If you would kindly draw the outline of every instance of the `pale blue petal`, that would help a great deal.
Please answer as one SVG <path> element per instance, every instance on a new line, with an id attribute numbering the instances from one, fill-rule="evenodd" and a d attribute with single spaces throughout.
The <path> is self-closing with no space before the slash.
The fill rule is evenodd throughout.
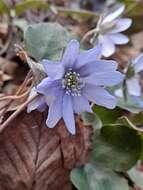
<path id="1" fill-rule="evenodd" d="M 104 57 L 108 57 L 112 55 L 115 51 L 115 46 L 113 42 L 114 41 L 111 41 L 109 37 L 106 35 L 102 36 L 100 36 L 99 39 L 99 43 L 101 43 L 102 50 L 102 54 Z"/>
<path id="2" fill-rule="evenodd" d="M 101 45 L 97 45 L 97 46 L 91 49 L 81 52 L 78 57 L 77 62 L 75 66 L 77 68 L 79 68 L 85 65 L 86 64 L 90 63 L 91 62 L 95 62 L 93 61 L 97 60 L 101 58 Z"/>
<path id="3" fill-rule="evenodd" d="M 132 23 L 132 19 L 126 18 L 121 18 L 117 20 L 116 23 L 116 28 L 112 29 L 113 30 L 109 32 L 111 33 L 117 33 L 122 32 L 126 30 L 130 27 Z"/>
<path id="4" fill-rule="evenodd" d="M 111 22 L 122 14 L 125 8 L 125 5 L 121 5 L 119 8 L 109 14 L 110 15 L 105 16 L 105 17 L 102 22 L 102 24 L 106 24 L 110 22 Z"/>
<path id="5" fill-rule="evenodd" d="M 129 38 L 123 34 L 119 33 L 115 34 L 113 34 L 109 35 L 109 37 L 113 42 L 113 43 L 118 45 L 125 44 L 129 42 Z"/>
<path id="6" fill-rule="evenodd" d="M 57 98 L 53 101 L 49 107 L 49 111 L 47 120 L 46 121 L 47 126 L 50 128 L 51 128 L 55 127 L 59 120 L 61 119 L 62 115 L 62 105 L 63 97 L 63 93 L 59 91 L 58 96 L 58 98 Z"/>
<path id="7" fill-rule="evenodd" d="M 118 97 L 123 97 L 123 90 L 121 88 L 114 91 L 116 92 L 114 94 Z"/>
<path id="8" fill-rule="evenodd" d="M 134 69 L 135 67 L 135 72 L 139 72 L 143 70 L 143 53 L 140 54 L 140 55 L 136 57 L 133 61 Z"/>
<path id="9" fill-rule="evenodd" d="M 63 77 L 65 71 L 64 69 L 64 65 L 62 63 L 58 62 L 54 62 L 47 60 L 42 60 L 42 63 L 48 76 L 53 79 L 58 79 L 62 78 L 62 75 Z"/>
<path id="10" fill-rule="evenodd" d="M 45 95 L 46 96 L 54 94 L 53 93 L 56 89 L 59 90 L 61 86 L 61 88 L 62 88 L 60 81 L 61 80 L 52 80 L 52 79 L 48 77 L 44 79 L 37 85 L 37 92 L 38 92 Z"/>
<path id="11" fill-rule="evenodd" d="M 90 106 L 88 101 L 87 98 L 86 98 L 83 96 L 76 96 L 74 97 L 73 98 L 73 102 L 74 112 L 77 113 L 88 112 L 92 112 L 91 106 Z"/>
<path id="12" fill-rule="evenodd" d="M 33 100 L 33 101 L 28 104 L 27 108 L 27 112 L 29 113 L 34 110 L 37 109 L 42 112 L 43 111 L 45 110 L 47 106 L 46 103 L 44 96 L 40 95 Z M 31 90 L 30 94 L 29 95 L 28 100 L 32 98 L 33 96 L 37 95 L 36 89 L 34 86 Z"/>
<path id="13" fill-rule="evenodd" d="M 104 88 L 95 86 L 93 85 L 86 85 L 85 89 L 84 87 L 84 91 L 85 97 L 86 95 L 88 99 L 98 105 L 103 106 L 110 109 L 116 108 L 115 107 L 117 103 L 117 102 L 116 98 L 108 93 Z"/>
<path id="14" fill-rule="evenodd" d="M 44 97 L 40 98 L 43 100 L 40 100 L 41 102 L 39 106 L 37 108 L 38 111 L 41 112 L 45 111 L 47 107 L 47 103 L 46 105 Z"/>
<path id="15" fill-rule="evenodd" d="M 78 70 L 77 69 L 78 74 L 79 72 L 82 78 L 83 77 L 90 75 L 94 73 L 105 72 L 109 72 L 114 71 L 116 70 L 118 65 L 116 61 L 108 60 L 97 60 L 93 62 L 90 62 L 82 67 Z"/>
<path id="16" fill-rule="evenodd" d="M 139 81 L 139 79 L 137 78 L 130 78 L 132 79 L 128 79 L 127 82 L 126 80 L 128 92 L 130 95 L 139 96 L 141 95 L 141 87 Z"/>
<path id="17" fill-rule="evenodd" d="M 111 72 L 109 71 L 110 72 L 106 72 L 96 73 L 91 75 L 87 77 L 83 78 L 84 83 L 91 84 L 99 86 L 103 85 L 104 86 L 113 86 L 118 84 L 123 80 L 124 74 L 123 76 L 120 72 L 116 71 Z"/>
<path id="18" fill-rule="evenodd" d="M 53 80 L 49 77 L 45 78 L 38 84 L 36 88 L 38 90 L 36 91 L 42 94 L 47 94 L 47 88 L 50 89 L 48 87 L 52 85 L 53 84 Z"/>
<path id="19" fill-rule="evenodd" d="M 143 108 L 143 99 L 142 101 L 141 97 L 135 96 L 133 96 L 133 98 L 137 103 L 139 106 Z"/>
<path id="20" fill-rule="evenodd" d="M 63 118 L 66 126 L 69 132 L 74 135 L 76 131 L 75 126 L 75 122 L 73 109 L 73 105 L 72 101 L 71 96 L 65 94 L 63 100 L 63 109 L 62 107 L 63 114 Z"/>
<path id="21" fill-rule="evenodd" d="M 63 57 L 62 61 L 66 68 L 73 68 L 73 66 L 75 62 L 77 59 L 79 52 L 79 46 L 80 46 L 78 41 L 76 40 L 71 40 L 67 47 L 63 56 Z"/>

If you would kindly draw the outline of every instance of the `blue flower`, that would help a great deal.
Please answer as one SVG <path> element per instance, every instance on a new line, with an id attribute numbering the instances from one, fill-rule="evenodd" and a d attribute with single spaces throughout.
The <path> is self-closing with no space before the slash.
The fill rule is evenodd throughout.
<path id="1" fill-rule="evenodd" d="M 95 42 L 101 45 L 102 51 L 102 55 L 106 57 L 108 57 L 112 55 L 115 51 L 115 46 L 116 44 L 119 45 L 128 43 L 129 39 L 123 34 L 120 33 L 126 30 L 131 26 L 132 22 L 132 20 L 128 18 L 119 18 L 120 16 L 123 12 L 126 6 L 122 5 L 115 11 L 100 19 L 97 25 L 95 36 L 96 40 Z"/>
<path id="2" fill-rule="evenodd" d="M 47 102 L 48 97 L 53 97 L 52 101 L 48 102 L 49 107 L 49 111 L 48 116 L 46 123 L 49 128 L 53 128 L 58 122 L 62 117 L 68 130 L 71 134 L 75 134 L 76 131 L 75 126 L 74 113 L 78 114 L 85 111 L 92 112 L 91 106 L 89 101 L 107 108 L 112 109 L 115 107 L 117 102 L 115 97 L 109 94 L 105 88 L 107 86 L 111 86 L 115 85 L 119 83 L 123 80 L 123 76 L 120 72 L 116 71 L 117 67 L 117 63 L 114 61 L 100 60 L 101 52 L 100 48 L 94 48 L 86 51 L 80 52 L 79 45 L 78 41 L 72 40 L 66 49 L 61 61 L 55 62 L 47 60 L 43 60 L 42 63 L 44 67 L 48 77 L 43 79 L 37 86 L 37 92 L 41 94 L 45 97 L 45 101 Z"/>
<path id="3" fill-rule="evenodd" d="M 127 92 L 129 95 L 134 96 L 140 97 L 141 96 L 141 92 L 140 77 L 139 73 L 143 70 L 143 53 L 142 53 L 136 57 L 136 58 L 132 60 L 128 67 L 125 71 L 125 75 L 126 75 L 125 81 Z M 123 97 L 123 93 L 121 88 L 117 90 L 116 89 L 115 93 L 117 96 L 122 97 Z"/>
<path id="4" fill-rule="evenodd" d="M 27 108 L 27 112 L 29 113 L 34 110 L 36 109 L 41 112 L 43 112 L 47 107 L 46 101 L 44 96 L 42 95 L 40 95 L 33 100 L 33 101 L 28 104 Z M 29 95 L 28 100 L 29 100 L 34 96 L 37 94 L 36 88 L 34 86 L 31 90 L 30 94 Z"/>

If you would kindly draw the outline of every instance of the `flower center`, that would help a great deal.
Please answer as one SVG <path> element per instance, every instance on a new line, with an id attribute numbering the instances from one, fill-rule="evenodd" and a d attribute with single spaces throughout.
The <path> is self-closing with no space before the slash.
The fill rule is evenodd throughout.
<path id="1" fill-rule="evenodd" d="M 80 96 L 81 94 L 81 88 L 83 87 L 83 83 L 81 81 L 80 74 L 76 72 L 71 69 L 69 69 L 64 76 L 62 83 L 62 87 L 66 90 L 66 94 L 74 96 Z"/>

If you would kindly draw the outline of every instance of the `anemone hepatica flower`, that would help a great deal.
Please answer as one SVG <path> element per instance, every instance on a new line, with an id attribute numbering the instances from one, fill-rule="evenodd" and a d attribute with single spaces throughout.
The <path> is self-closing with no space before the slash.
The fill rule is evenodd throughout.
<path id="1" fill-rule="evenodd" d="M 122 5 L 115 11 L 100 19 L 95 30 L 95 43 L 97 43 L 101 44 L 102 51 L 102 55 L 106 57 L 108 57 L 112 55 L 115 51 L 115 46 L 116 44 L 119 45 L 128 43 L 129 39 L 123 34 L 120 33 L 126 30 L 131 26 L 132 22 L 132 20 L 128 18 L 120 18 L 120 16 L 123 12 L 126 6 Z"/>
<path id="2" fill-rule="evenodd" d="M 89 101 L 107 108 L 112 109 L 116 106 L 116 98 L 108 93 L 105 87 L 115 85 L 121 82 L 123 78 L 123 76 L 120 72 L 116 71 L 117 67 L 117 63 L 114 61 L 100 60 L 99 58 L 101 54 L 100 48 L 94 48 L 86 51 L 80 52 L 79 47 L 79 43 L 75 40 L 71 40 L 71 41 L 66 49 L 61 61 L 55 62 L 47 60 L 43 60 L 42 63 L 44 67 L 47 74 L 47 77 L 42 80 L 36 87 L 37 92 L 44 96 L 45 101 L 49 106 L 49 110 L 48 117 L 46 123 L 49 128 L 53 128 L 58 122 L 62 117 L 68 130 L 71 134 L 75 134 L 75 126 L 74 113 L 81 113 L 85 111 L 92 112 L 92 110 Z M 54 97 L 51 101 L 47 103 L 48 97 Z M 41 104 L 39 105 L 43 104 L 43 99 Z"/>
<path id="3" fill-rule="evenodd" d="M 142 53 L 133 60 L 131 62 L 125 72 L 126 74 L 125 82 L 125 86 L 127 90 L 127 93 L 130 95 L 140 97 L 141 95 L 141 89 L 140 80 L 139 71 L 140 73 L 143 69 L 143 53 Z M 118 96 L 122 97 L 123 95 L 122 91 L 123 90 L 120 89 L 116 90 L 115 94 Z"/>
<path id="4" fill-rule="evenodd" d="M 29 113 L 34 110 L 36 109 L 41 112 L 43 112 L 46 108 L 47 106 L 46 101 L 44 96 L 40 95 L 39 96 L 35 98 L 32 102 L 28 104 L 27 111 Z M 33 96 L 37 94 L 36 88 L 34 86 L 31 90 L 30 94 L 28 98 L 29 99 L 33 97 Z"/>

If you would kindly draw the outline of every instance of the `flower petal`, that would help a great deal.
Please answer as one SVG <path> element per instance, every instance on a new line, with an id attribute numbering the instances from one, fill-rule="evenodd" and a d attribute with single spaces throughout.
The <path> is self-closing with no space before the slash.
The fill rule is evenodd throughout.
<path id="1" fill-rule="evenodd" d="M 133 78 L 129 79 L 126 81 L 127 85 L 128 92 L 130 95 L 139 96 L 141 95 L 141 87 L 139 83 L 139 79 L 137 78 Z"/>
<path id="2" fill-rule="evenodd" d="M 58 96 L 58 98 L 57 98 L 53 101 L 49 107 L 49 110 L 48 117 L 46 121 L 47 126 L 50 128 L 56 127 L 55 126 L 61 118 L 62 116 L 62 105 L 63 97 L 63 93 L 59 91 Z"/>
<path id="3" fill-rule="evenodd" d="M 60 81 L 58 80 L 52 80 L 52 79 L 48 77 L 44 79 L 41 81 L 42 82 L 38 84 L 37 88 L 37 92 L 38 92 L 45 95 L 46 96 L 50 95 L 48 96 L 50 96 L 54 94 L 56 90 L 59 90 L 60 88 Z"/>
<path id="4" fill-rule="evenodd" d="M 116 108 L 115 107 L 117 103 L 117 102 L 116 98 L 108 93 L 104 88 L 95 86 L 93 85 L 86 85 L 86 87 L 84 89 L 84 95 L 91 101 L 98 105 L 103 106 L 110 109 Z"/>
<path id="5" fill-rule="evenodd" d="M 118 33 L 126 30 L 131 26 L 132 22 L 132 20 L 128 18 L 120 18 L 122 19 L 118 19 L 116 22 L 116 28 L 113 29 L 109 32 L 112 33 Z"/>
<path id="6" fill-rule="evenodd" d="M 65 66 L 65 67 L 69 68 L 73 68 L 73 66 L 75 62 L 77 59 L 79 52 L 79 46 L 80 46 L 78 41 L 76 40 L 71 40 L 67 47 L 63 56 L 63 60 L 62 61 Z"/>
<path id="7" fill-rule="evenodd" d="M 38 97 L 33 100 L 33 101 L 28 104 L 27 108 L 27 112 L 29 113 L 34 110 L 37 109 L 41 112 L 43 112 L 46 108 L 47 107 L 46 102 L 44 98 L 44 96 L 40 95 Z M 28 100 L 32 98 L 32 96 L 36 95 L 37 93 L 35 88 L 34 86 L 31 90 L 30 94 L 28 98 Z"/>
<path id="8" fill-rule="evenodd" d="M 102 50 L 102 54 L 104 57 L 108 57 L 112 55 L 115 51 L 115 45 L 114 44 L 107 35 L 101 36 L 100 34 L 99 39 L 99 43 L 101 43 Z"/>
<path id="9" fill-rule="evenodd" d="M 137 103 L 139 106 L 143 108 L 143 101 L 140 97 L 136 96 L 133 96 L 133 98 Z"/>
<path id="10" fill-rule="evenodd" d="M 123 79 L 123 74 L 121 74 L 121 73 L 117 71 L 112 71 L 114 72 L 101 72 L 93 74 L 87 77 L 83 78 L 83 80 L 85 83 L 99 86 L 103 85 L 104 86 L 113 86 L 119 84 Z"/>
<path id="11" fill-rule="evenodd" d="M 42 61 L 42 65 L 43 63 L 46 72 L 49 77 L 54 79 L 58 79 L 62 78 L 62 75 L 63 77 L 65 71 L 64 68 L 63 64 L 62 64 L 59 62 L 53 62 L 45 59 L 43 60 Z"/>
<path id="12" fill-rule="evenodd" d="M 63 109 L 63 118 L 66 126 L 69 132 L 74 135 L 75 133 L 75 122 L 73 110 L 73 106 L 71 96 L 65 94 L 63 100 L 63 106 L 62 111 Z"/>
<path id="13" fill-rule="evenodd" d="M 105 17 L 102 22 L 102 24 L 104 24 L 108 23 L 112 21 L 118 17 L 122 14 L 125 8 L 124 4 L 123 6 L 122 4 L 121 6 L 110 14 Z"/>
<path id="14" fill-rule="evenodd" d="M 123 97 L 123 91 L 120 87 L 119 89 L 115 90 L 115 95 L 118 97 Z"/>
<path id="15" fill-rule="evenodd" d="M 85 97 L 81 96 L 77 96 L 73 97 L 73 102 L 74 112 L 77 113 L 88 112 L 92 112 L 91 106 L 90 106 L 88 101 Z"/>
<path id="16" fill-rule="evenodd" d="M 129 42 L 129 38 L 123 34 L 119 33 L 115 34 L 113 34 L 109 35 L 109 37 L 114 43 L 115 44 L 120 44 L 118 45 L 122 44 L 125 44 Z"/>
<path id="17" fill-rule="evenodd" d="M 88 64 L 90 62 L 94 62 L 96 60 L 100 59 L 101 55 L 101 46 L 98 44 L 97 46 L 91 49 L 84 51 L 80 53 L 77 60 L 77 64 L 74 66 L 77 68 L 79 68 L 86 64 Z"/>
<path id="18" fill-rule="evenodd" d="M 116 70 L 118 65 L 116 61 L 108 60 L 96 60 L 92 62 L 90 62 L 82 67 L 78 70 L 77 71 L 79 74 L 80 72 L 81 77 L 85 77 L 92 74 L 96 72 L 96 73 L 103 72 L 109 72 L 114 71 Z"/>
<path id="19" fill-rule="evenodd" d="M 135 72 L 139 72 L 143 70 L 143 53 L 140 54 L 140 55 L 136 57 L 133 61 L 134 69 L 135 67 Z"/>

